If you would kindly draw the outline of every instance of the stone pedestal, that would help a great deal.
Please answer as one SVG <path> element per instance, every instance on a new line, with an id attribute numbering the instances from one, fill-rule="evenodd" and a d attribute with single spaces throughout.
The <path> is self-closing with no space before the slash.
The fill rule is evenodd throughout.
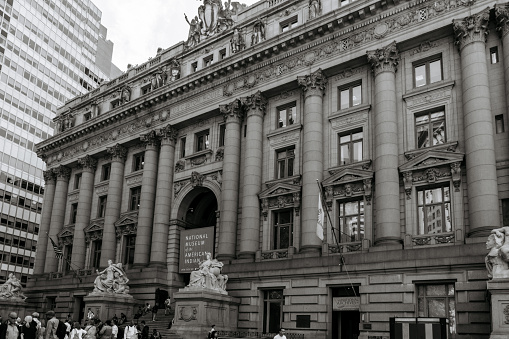
<path id="1" fill-rule="evenodd" d="M 10 312 L 16 312 L 18 316 L 22 318 L 26 315 L 28 315 L 27 310 L 30 306 L 24 300 L 20 299 L 6 299 L 0 298 L 0 315 L 4 321 L 7 319 Z"/>
<path id="2" fill-rule="evenodd" d="M 95 316 L 103 321 L 113 318 L 115 314 L 119 317 L 121 313 L 124 313 L 129 320 L 133 318 L 134 312 L 134 308 L 139 302 L 130 295 L 124 294 L 96 293 L 92 293 L 85 297 L 84 296 L 85 308 L 86 313 L 90 307 Z"/>
<path id="3" fill-rule="evenodd" d="M 237 331 L 238 307 L 240 300 L 217 292 L 205 290 L 181 290 L 173 295 L 176 302 L 174 323 L 170 331 L 185 339 L 205 338 L 212 325 L 219 331 Z"/>
<path id="4" fill-rule="evenodd" d="M 492 326 L 492 331 L 490 339 L 509 339 L 509 279 L 495 279 L 487 282 L 487 288 L 491 294 L 491 304 Z"/>

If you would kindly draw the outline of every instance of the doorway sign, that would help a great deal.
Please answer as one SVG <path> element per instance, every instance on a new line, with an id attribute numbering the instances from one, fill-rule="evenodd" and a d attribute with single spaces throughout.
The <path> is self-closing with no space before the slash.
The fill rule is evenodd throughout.
<path id="1" fill-rule="evenodd" d="M 360 297 L 337 297 L 333 298 L 333 311 L 358 311 L 360 306 Z"/>
<path id="2" fill-rule="evenodd" d="M 198 269 L 200 262 L 206 259 L 206 253 L 209 252 L 213 255 L 214 249 L 214 226 L 209 227 L 189 229 L 181 231 L 180 242 L 180 249 L 179 272 L 182 273 L 189 273 L 197 269 Z"/>

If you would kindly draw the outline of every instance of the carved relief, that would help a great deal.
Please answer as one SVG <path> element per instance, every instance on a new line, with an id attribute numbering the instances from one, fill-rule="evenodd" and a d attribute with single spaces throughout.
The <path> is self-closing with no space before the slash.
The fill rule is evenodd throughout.
<path id="1" fill-rule="evenodd" d="M 243 35 L 239 30 L 238 28 L 235 28 L 233 34 L 232 38 L 230 39 L 230 43 L 231 53 L 234 54 L 241 51 L 245 49 L 245 43 Z"/>
<path id="2" fill-rule="evenodd" d="M 309 6 L 308 4 L 309 12 L 309 20 L 311 20 L 321 15 L 322 9 L 322 7 L 321 0 L 309 0 Z"/>
<path id="3" fill-rule="evenodd" d="M 177 173 L 182 172 L 185 168 L 185 162 L 184 160 L 180 160 L 176 163 L 175 168 L 175 172 Z"/>
<path id="4" fill-rule="evenodd" d="M 203 182 L 205 178 L 205 176 L 204 176 L 199 173 L 195 171 L 194 170 L 191 174 L 191 184 L 193 187 L 202 186 L 203 186 Z"/>
<path id="5" fill-rule="evenodd" d="M 137 175 L 133 177 L 130 177 L 126 178 L 126 182 L 127 186 L 131 186 L 138 185 L 142 183 L 143 175 Z"/>
<path id="6" fill-rule="evenodd" d="M 127 156 L 127 149 L 119 144 L 118 143 L 112 147 L 110 147 L 106 148 L 107 153 L 110 155 L 112 160 L 116 160 L 125 161 L 125 160 Z"/>
<path id="7" fill-rule="evenodd" d="M 460 191 L 461 179 L 461 162 L 455 162 L 450 164 L 451 169 L 451 173 L 453 184 L 454 188 L 455 186 L 455 191 L 458 192 Z"/>
<path id="8" fill-rule="evenodd" d="M 244 114 L 244 110 L 242 109 L 242 105 L 240 100 L 237 99 L 226 105 L 220 105 L 220 110 L 221 114 L 223 114 L 225 122 L 226 120 L 235 121 L 239 123 L 241 123 L 243 119 Z"/>
<path id="9" fill-rule="evenodd" d="M 89 155 L 86 156 L 82 158 L 78 158 L 78 164 L 84 169 L 89 169 L 94 171 L 96 168 L 97 164 L 97 160 L 91 156 Z"/>
<path id="10" fill-rule="evenodd" d="M 198 313 L 196 307 L 190 306 L 181 306 L 179 309 L 179 320 L 184 320 L 182 321 L 188 322 L 192 320 L 196 320 L 196 314 Z"/>
<path id="11" fill-rule="evenodd" d="M 367 51 L 368 62 L 371 64 L 372 70 L 375 76 L 384 71 L 396 72 L 399 61 L 399 53 L 396 46 L 396 42 L 394 41 L 389 45 L 383 48 L 372 51 Z"/>
<path id="12" fill-rule="evenodd" d="M 414 55 L 420 53 L 425 52 L 432 49 L 433 48 L 437 47 L 439 45 L 435 42 L 426 41 L 422 43 L 417 48 L 413 49 L 410 53 L 410 55 Z"/>
<path id="13" fill-rule="evenodd" d="M 305 95 L 324 95 L 327 83 L 327 79 L 320 68 L 316 71 L 308 75 L 302 76 L 297 77 L 298 83 L 301 87 Z"/>
<path id="14" fill-rule="evenodd" d="M 224 147 L 221 147 L 216 150 L 215 161 L 223 161 L 224 153 Z"/>
<path id="15" fill-rule="evenodd" d="M 255 46 L 254 45 L 259 43 L 265 41 L 265 24 L 259 19 L 257 19 L 253 25 L 253 28 L 251 36 L 251 46 Z"/>

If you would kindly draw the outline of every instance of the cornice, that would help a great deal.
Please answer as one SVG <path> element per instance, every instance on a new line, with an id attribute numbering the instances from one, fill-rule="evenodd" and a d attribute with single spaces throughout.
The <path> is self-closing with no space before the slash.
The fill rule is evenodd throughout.
<path id="1" fill-rule="evenodd" d="M 267 81 L 276 79 L 290 70 L 306 68 L 313 64 L 329 58 L 337 57 L 341 53 L 351 53 L 367 43 L 381 39 L 416 25 L 429 25 L 433 21 L 440 21 L 439 17 L 452 11 L 463 11 L 462 2 L 456 8 L 435 9 L 434 3 L 429 3 L 427 7 L 433 7 L 431 18 L 421 23 L 413 16 L 408 20 L 409 9 L 417 6 L 422 7 L 426 1 L 404 3 L 384 10 L 382 15 L 379 11 L 359 22 L 355 22 L 360 10 L 355 12 L 352 20 L 345 20 L 353 13 L 342 10 L 330 12 L 311 22 L 312 25 L 304 24 L 289 32 L 286 39 L 272 38 L 245 50 L 226 60 L 228 65 L 219 63 L 212 68 L 199 71 L 195 77 L 186 77 L 164 86 L 142 97 L 135 99 L 84 124 L 81 124 L 38 144 L 38 155 L 42 158 L 47 154 L 66 153 L 68 149 L 73 148 L 77 140 L 85 145 L 90 144 L 92 138 L 84 139 L 91 134 L 96 134 L 107 127 L 133 116 L 138 117 L 140 112 L 146 111 L 149 107 L 167 101 L 184 112 L 188 111 L 187 106 L 199 104 L 216 99 L 221 96 L 226 97 L 236 92 L 248 92 L 253 86 L 262 84 Z M 148 113 L 158 117 L 154 121 L 169 119 L 169 113 L 163 110 L 163 113 Z M 192 89 L 181 84 L 197 81 L 201 87 Z M 213 78 L 218 68 L 225 69 L 228 74 Z M 373 1 L 364 4 L 369 7 L 379 2 Z M 111 134 L 115 141 L 114 130 L 104 134 Z M 131 120 L 130 124 L 138 124 L 138 120 Z M 280 68 L 282 75 L 275 75 Z M 231 87 L 231 92 L 223 90 Z M 240 86 L 234 85 L 240 81 Z M 214 95 L 209 94 L 211 89 Z M 172 105 L 172 117 L 174 109 Z M 72 143 L 70 147 L 65 146 Z"/>

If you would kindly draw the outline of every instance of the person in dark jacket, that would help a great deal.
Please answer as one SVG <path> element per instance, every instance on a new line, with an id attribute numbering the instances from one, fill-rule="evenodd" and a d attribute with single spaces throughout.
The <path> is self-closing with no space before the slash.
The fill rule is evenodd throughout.
<path id="1" fill-rule="evenodd" d="M 23 339 L 37 339 L 37 323 L 34 321 L 32 316 L 26 316 L 24 320 L 25 320 L 24 324 L 21 328 L 21 332 L 23 336 Z"/>
<path id="2" fill-rule="evenodd" d="M 141 321 L 141 339 L 149 339 L 150 334 L 149 330 L 149 326 L 145 324 L 145 321 Z"/>
<path id="3" fill-rule="evenodd" d="M 10 314 L 9 312 L 8 320 L 1 324 L 0 327 L 0 339 L 20 339 L 21 337 L 21 330 L 16 323 L 17 317 L 17 313 L 15 312 L 11 312 Z"/>

